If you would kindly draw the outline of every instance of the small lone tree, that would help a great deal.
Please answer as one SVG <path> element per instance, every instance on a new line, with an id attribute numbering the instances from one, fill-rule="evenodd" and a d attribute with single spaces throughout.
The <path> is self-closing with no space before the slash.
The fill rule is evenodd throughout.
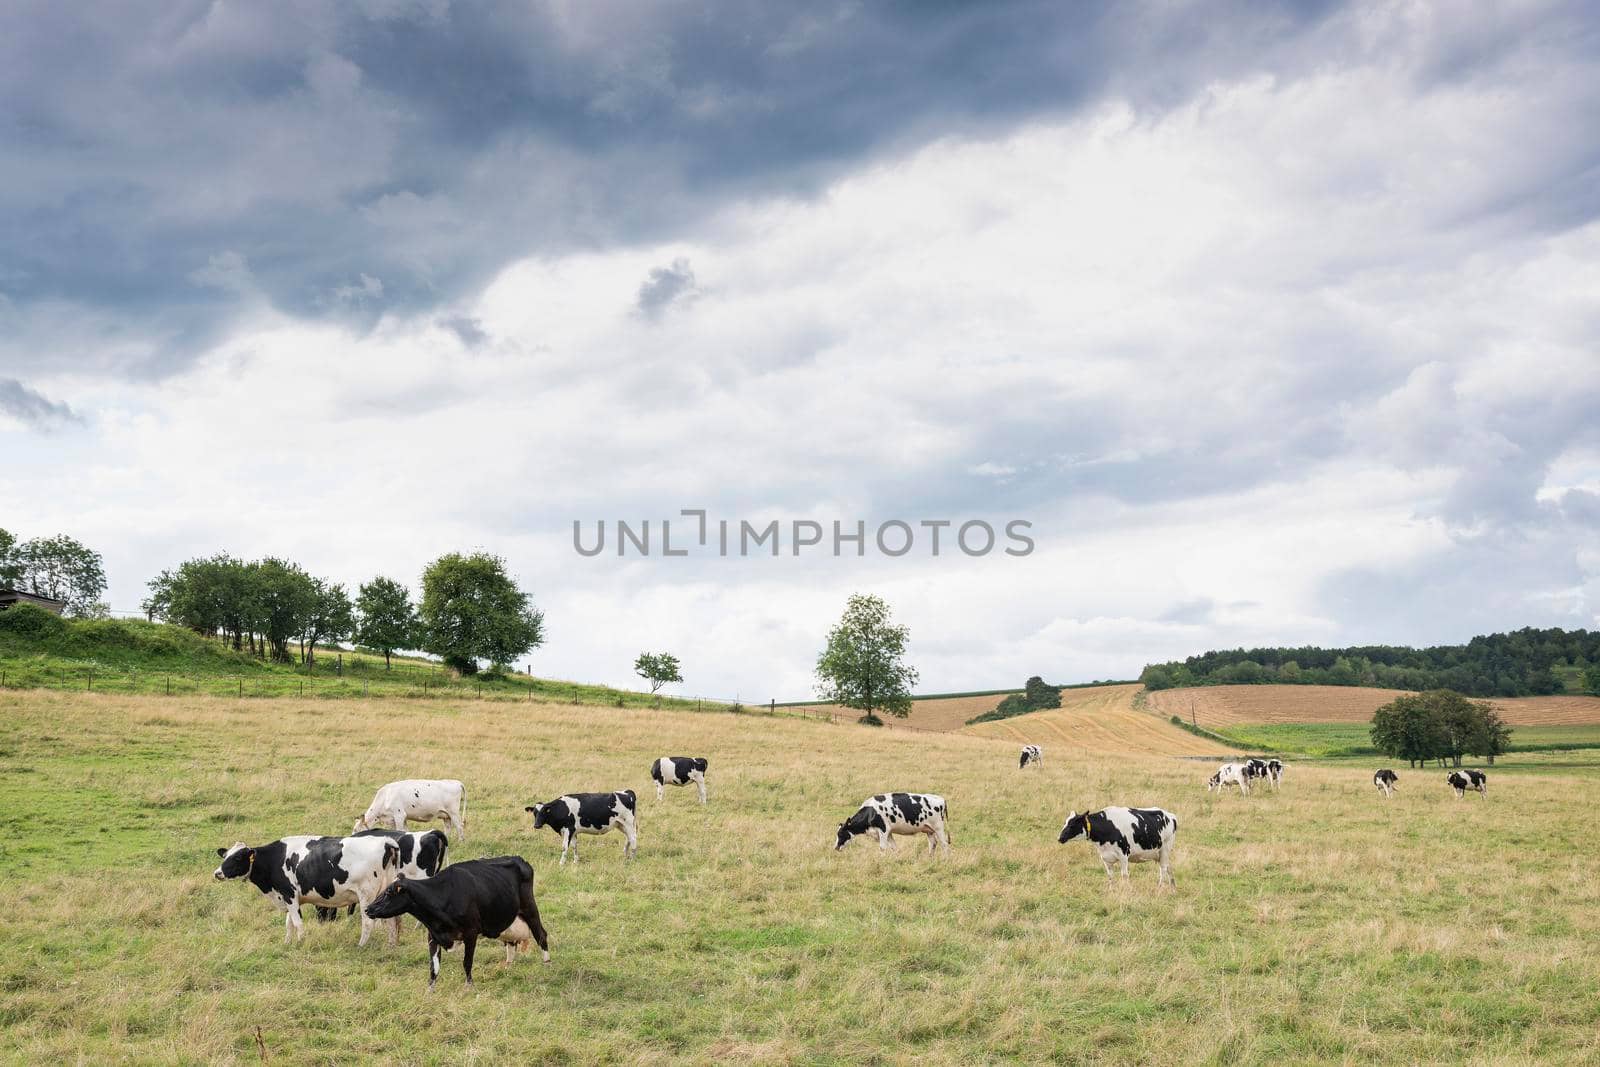
<path id="1" fill-rule="evenodd" d="M 479 658 L 501 667 L 544 642 L 543 613 L 532 607 L 530 595 L 520 590 L 508 574 L 503 559 L 480 551 L 471 555 L 447 554 L 432 562 L 423 573 L 419 614 L 423 630 L 423 648 L 464 674 L 476 674 Z"/>
<path id="2" fill-rule="evenodd" d="M 680 664 L 676 657 L 668 653 L 652 654 L 641 652 L 634 665 L 635 672 L 650 682 L 650 691 L 655 694 L 665 683 L 681 683 L 683 679 L 680 672 Z"/>
<path id="3" fill-rule="evenodd" d="M 359 644 L 382 652 L 385 656 L 386 670 L 390 669 L 391 654 L 396 650 L 413 647 L 416 640 L 417 615 L 406 587 L 397 581 L 381 576 L 359 586 L 356 607 L 359 617 L 355 638 Z"/>
<path id="4" fill-rule="evenodd" d="M 861 711 L 861 723 L 881 725 L 877 712 L 885 712 L 903 718 L 910 714 L 911 689 L 918 681 L 918 671 L 902 662 L 908 641 L 907 627 L 889 623 L 890 609 L 882 599 L 872 595 L 852 594 L 840 622 L 830 631 L 825 649 L 819 655 L 816 667 L 818 697 Z"/>

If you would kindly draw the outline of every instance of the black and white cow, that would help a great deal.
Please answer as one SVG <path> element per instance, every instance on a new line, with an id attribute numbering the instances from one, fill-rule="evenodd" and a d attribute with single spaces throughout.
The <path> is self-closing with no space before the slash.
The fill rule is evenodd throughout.
<path id="1" fill-rule="evenodd" d="M 542 804 L 529 805 L 525 810 L 534 815 L 533 830 L 548 826 L 561 837 L 563 846 L 560 863 L 565 864 L 569 848 L 574 862 L 578 861 L 577 837 L 582 834 L 599 835 L 619 828 L 625 837 L 624 859 L 633 859 L 637 849 L 636 795 L 631 789 L 608 793 L 580 793 L 564 795 Z"/>
<path id="2" fill-rule="evenodd" d="M 1259 758 L 1248 758 L 1242 764 L 1246 781 L 1253 784 L 1258 781 L 1270 779 L 1270 771 L 1267 761 Z"/>
<path id="3" fill-rule="evenodd" d="M 423 879 L 433 876 L 445 863 L 448 841 L 447 835 L 441 830 L 415 831 L 402 831 L 379 829 L 369 829 L 352 836 L 359 837 L 382 837 L 394 841 L 400 849 L 398 874 L 413 879 Z M 316 910 L 319 921 L 330 921 L 338 917 L 338 909 L 318 906 Z M 355 904 L 349 907 L 349 914 L 354 914 Z"/>
<path id="4" fill-rule="evenodd" d="M 466 840 L 464 816 L 466 798 L 463 784 L 456 780 L 402 780 L 387 784 L 378 790 L 367 810 L 355 822 L 352 833 L 381 826 L 386 822 L 395 830 L 404 830 L 408 821 L 421 822 L 446 821 L 461 842 Z"/>
<path id="5" fill-rule="evenodd" d="M 1375 788 L 1387 798 L 1391 798 L 1397 785 L 1398 775 L 1391 769 L 1386 768 L 1376 771 L 1373 777 Z"/>
<path id="6" fill-rule="evenodd" d="M 898 792 L 875 795 L 867 799 L 853 815 L 839 826 L 836 837 L 836 850 L 842 849 L 855 837 L 875 831 L 881 851 L 894 847 L 892 835 L 927 834 L 930 855 L 941 845 L 946 853 L 950 852 L 951 842 L 947 826 L 947 806 L 943 797 L 932 794 Z"/>
<path id="7" fill-rule="evenodd" d="M 1070 812 L 1057 841 L 1064 844 L 1082 836 L 1098 849 L 1109 880 L 1114 878 L 1113 863 L 1119 863 L 1122 876 L 1126 879 L 1129 874 L 1128 862 L 1158 861 L 1158 884 L 1176 884 L 1171 869 L 1172 844 L 1177 830 L 1177 820 L 1171 813 L 1159 808 L 1144 809 L 1119 807 L 1107 807 L 1095 812 L 1081 814 Z"/>
<path id="8" fill-rule="evenodd" d="M 222 862 L 213 873 L 218 881 L 244 877 L 285 913 L 285 942 L 304 938 L 304 926 L 299 909 L 305 904 L 334 908 L 353 903 L 365 906 L 377 898 L 395 877 L 400 863 L 400 846 L 393 841 L 382 837 L 319 837 L 306 835 L 287 837 L 255 848 L 242 843 L 216 850 Z M 364 914 L 359 944 L 365 946 L 371 933 L 371 921 Z M 389 943 L 397 941 L 397 924 L 390 924 Z"/>
<path id="9" fill-rule="evenodd" d="M 1266 776 L 1275 791 L 1281 783 L 1284 770 L 1284 765 L 1281 760 L 1274 758 L 1266 761 Z"/>
<path id="10" fill-rule="evenodd" d="M 1227 785 L 1237 785 L 1242 795 L 1249 795 L 1249 776 L 1245 765 L 1238 763 L 1225 763 L 1208 780 L 1208 792 L 1225 789 Z"/>
<path id="11" fill-rule="evenodd" d="M 424 881 L 399 876 L 363 913 L 369 920 L 398 919 L 400 915 L 411 914 L 428 930 L 430 989 L 435 984 L 440 970 L 441 954 L 457 941 L 463 942 L 465 982 L 471 986 L 473 961 L 478 937 L 495 938 L 505 943 L 507 965 L 514 961 L 516 951 L 536 941 L 547 964 L 550 960 L 548 934 L 542 924 L 533 893 L 534 872 L 530 864 L 518 855 L 457 862 Z"/>
<path id="12" fill-rule="evenodd" d="M 650 774 L 656 785 L 658 802 L 663 799 L 665 785 L 683 786 L 693 782 L 697 787 L 701 805 L 707 802 L 705 778 L 708 765 L 707 759 L 699 757 L 665 756 L 656 759 L 651 765 Z"/>
<path id="13" fill-rule="evenodd" d="M 1468 788 L 1473 789 L 1486 798 L 1486 774 L 1480 770 L 1452 770 L 1447 777 L 1447 782 L 1455 791 L 1458 799 L 1463 798 Z"/>
<path id="14" fill-rule="evenodd" d="M 1019 769 L 1024 769 L 1031 763 L 1042 766 L 1042 752 L 1039 746 L 1030 744 L 1022 746 L 1019 767 Z"/>

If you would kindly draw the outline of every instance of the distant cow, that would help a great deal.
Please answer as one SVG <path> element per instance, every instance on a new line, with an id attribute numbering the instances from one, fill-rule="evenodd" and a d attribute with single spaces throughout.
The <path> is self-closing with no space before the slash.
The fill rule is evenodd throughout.
<path id="1" fill-rule="evenodd" d="M 599 835 L 619 828 L 625 837 L 624 859 L 634 858 L 637 848 L 636 797 L 632 789 L 608 793 L 580 793 L 564 795 L 547 802 L 526 807 L 526 811 L 534 815 L 533 830 L 548 826 L 562 838 L 561 865 L 565 864 L 569 848 L 574 862 L 578 861 L 577 837 L 582 834 Z"/>
<path id="2" fill-rule="evenodd" d="M 1270 771 L 1268 761 L 1258 758 L 1250 758 L 1243 761 L 1242 765 L 1246 781 L 1250 783 L 1270 779 Z"/>
<path id="3" fill-rule="evenodd" d="M 947 806 L 943 797 L 931 794 L 897 792 L 876 795 L 868 798 L 852 816 L 839 826 L 836 838 L 836 850 L 844 848 L 854 837 L 875 831 L 881 851 L 894 847 L 892 835 L 927 834 L 930 855 L 941 845 L 947 854 L 950 850 L 950 837 L 947 826 Z"/>
<path id="4" fill-rule="evenodd" d="M 299 907 L 304 904 L 335 908 L 354 902 L 364 907 L 378 897 L 396 875 L 400 861 L 400 846 L 388 838 L 291 836 L 255 848 L 241 843 L 216 850 L 222 862 L 213 874 L 218 881 L 244 877 L 285 913 L 285 941 L 299 940 L 305 935 Z M 359 944 L 365 946 L 371 933 L 371 921 L 364 913 Z M 397 940 L 397 924 L 390 924 L 389 942 Z"/>
<path id="5" fill-rule="evenodd" d="M 444 865 L 448 846 L 448 837 L 442 830 L 414 831 L 400 831 L 370 828 L 353 836 L 360 837 L 382 837 L 394 841 L 400 849 L 397 874 L 414 879 L 423 879 L 433 876 Z M 338 909 L 318 906 L 316 910 L 319 921 L 329 921 L 338 918 Z M 356 906 L 352 903 L 349 910 L 352 915 Z"/>
<path id="6" fill-rule="evenodd" d="M 658 801 L 663 799 L 665 785 L 683 786 L 692 782 L 697 786 L 700 802 L 705 805 L 707 799 L 705 777 L 709 762 L 704 758 L 696 757 L 666 756 L 655 759 L 651 766 L 651 778 L 656 784 Z"/>
<path id="7" fill-rule="evenodd" d="M 1057 841 L 1063 844 L 1082 836 L 1098 849 L 1109 880 L 1114 879 L 1113 862 L 1119 863 L 1122 876 L 1127 879 L 1129 862 L 1158 861 L 1158 885 L 1165 883 L 1175 884 L 1170 865 L 1173 840 L 1177 829 L 1177 820 L 1171 813 L 1159 808 L 1142 809 L 1119 807 L 1108 807 L 1095 812 L 1080 814 L 1070 812 Z"/>
<path id="8" fill-rule="evenodd" d="M 1031 763 L 1042 766 L 1042 752 L 1039 746 L 1030 744 L 1022 746 L 1019 767 L 1019 769 L 1024 769 Z"/>
<path id="9" fill-rule="evenodd" d="M 410 913 L 428 930 L 430 989 L 438 979 L 442 953 L 461 940 L 466 983 L 471 986 L 473 961 L 478 937 L 493 937 L 505 943 L 507 964 L 513 962 L 517 948 L 526 948 L 530 940 L 538 943 L 545 963 L 550 961 L 548 938 L 533 896 L 534 873 L 530 864 L 519 855 L 457 862 L 426 881 L 399 877 L 363 911 L 368 920 L 396 919 Z"/>
<path id="10" fill-rule="evenodd" d="M 1249 795 L 1249 776 L 1245 765 L 1237 763 L 1225 763 L 1218 770 L 1208 781 L 1208 791 L 1214 791 L 1222 789 L 1229 785 L 1237 785 L 1242 795 Z"/>
<path id="11" fill-rule="evenodd" d="M 1267 779 L 1276 791 L 1281 782 L 1284 770 L 1284 765 L 1281 760 L 1275 758 L 1266 761 Z"/>
<path id="12" fill-rule="evenodd" d="M 1458 799 L 1463 798 L 1468 788 L 1473 789 L 1486 798 L 1486 773 L 1476 770 L 1454 770 L 1447 777 L 1447 782 L 1455 791 Z"/>
<path id="13" fill-rule="evenodd" d="M 1391 769 L 1384 768 L 1375 772 L 1373 779 L 1376 789 L 1387 798 L 1391 798 L 1398 782 L 1398 775 Z"/>
<path id="14" fill-rule="evenodd" d="M 464 814 L 466 798 L 463 783 L 455 780 L 404 780 L 387 784 L 378 790 L 370 806 L 354 825 L 353 832 L 382 826 L 387 820 L 393 830 L 405 830 L 408 821 L 429 822 L 437 819 L 447 821 L 459 841 L 465 842 Z"/>

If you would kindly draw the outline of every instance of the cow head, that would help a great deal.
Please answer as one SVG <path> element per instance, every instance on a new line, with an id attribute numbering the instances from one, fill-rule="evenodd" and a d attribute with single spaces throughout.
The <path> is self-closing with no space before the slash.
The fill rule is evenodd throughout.
<path id="1" fill-rule="evenodd" d="M 546 825 L 546 817 L 545 808 L 548 806 L 544 804 L 535 804 L 525 808 L 526 812 L 533 814 L 534 818 L 533 827 L 536 830 Z"/>
<path id="2" fill-rule="evenodd" d="M 696 758 L 694 761 L 695 766 L 702 774 L 706 772 L 708 768 L 708 760 L 705 758 Z"/>
<path id="3" fill-rule="evenodd" d="M 365 916 L 373 920 L 394 918 L 407 913 L 411 906 L 411 890 L 404 875 L 399 875 L 387 888 L 364 909 Z"/>
<path id="4" fill-rule="evenodd" d="M 252 868 L 256 851 L 241 842 L 226 848 L 218 848 L 216 851 L 222 862 L 214 872 L 214 878 L 219 881 L 247 876 Z"/>
<path id="5" fill-rule="evenodd" d="M 1066 843 L 1079 836 L 1088 837 L 1088 827 L 1089 813 L 1079 814 L 1074 811 L 1070 811 L 1058 839 L 1058 843 Z"/>
<path id="6" fill-rule="evenodd" d="M 1220 785 L 1222 776 L 1220 771 L 1213 774 L 1208 780 L 1207 784 L 1208 792 L 1215 791 Z"/>
<path id="7" fill-rule="evenodd" d="M 871 816 L 867 809 L 863 808 L 857 812 L 839 826 L 836 837 L 836 851 L 844 848 L 853 838 L 866 832 L 869 827 Z"/>

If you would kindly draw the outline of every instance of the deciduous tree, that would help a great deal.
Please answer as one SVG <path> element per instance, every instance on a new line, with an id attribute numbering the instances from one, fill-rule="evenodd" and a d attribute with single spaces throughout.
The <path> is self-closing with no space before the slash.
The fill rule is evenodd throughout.
<path id="1" fill-rule="evenodd" d="M 903 718 L 910 714 L 911 690 L 918 680 L 918 672 L 903 661 L 908 643 L 908 628 L 890 623 L 890 609 L 882 599 L 874 595 L 852 594 L 840 622 L 829 632 L 826 647 L 819 655 L 816 667 L 817 693 L 822 698 L 862 712 L 861 722 L 881 725 L 877 712 L 884 712 Z"/>

